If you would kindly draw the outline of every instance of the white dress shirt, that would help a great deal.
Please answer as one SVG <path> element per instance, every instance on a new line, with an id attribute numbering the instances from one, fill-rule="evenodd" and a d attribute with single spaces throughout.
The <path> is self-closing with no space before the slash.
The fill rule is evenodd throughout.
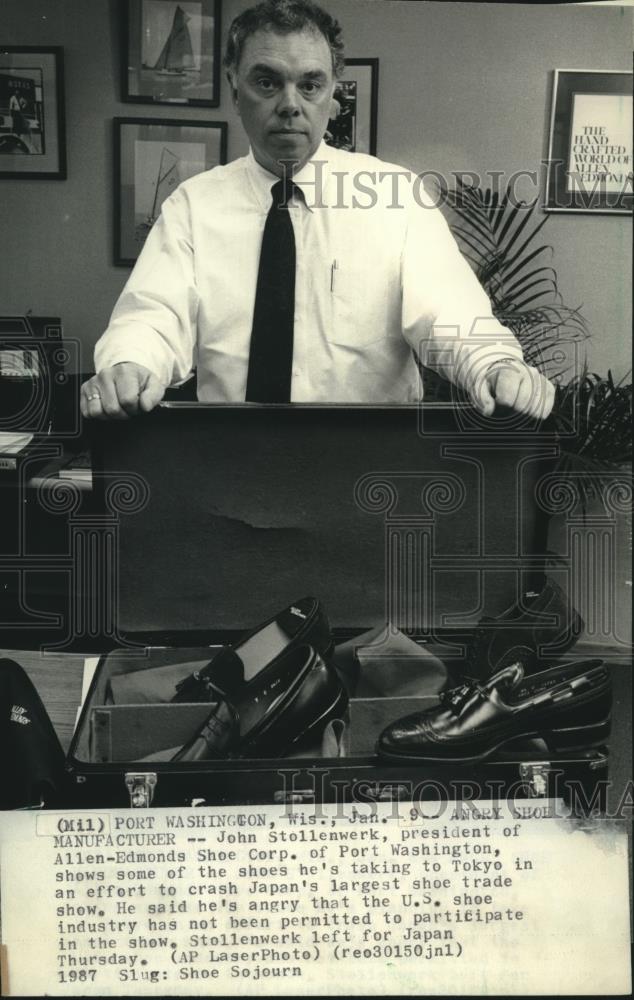
<path id="1" fill-rule="evenodd" d="M 460 252 L 443 217 L 408 170 L 372 157 L 340 151 L 322 143 L 312 160 L 293 178 L 305 195 L 289 202 L 296 243 L 295 315 L 291 399 L 297 402 L 417 402 L 421 397 L 420 379 L 412 347 L 424 362 L 469 390 L 494 360 L 523 355 L 512 333 L 492 317 L 489 300 Z M 126 360 L 145 365 L 168 385 L 184 379 L 196 366 L 200 401 L 231 402 L 244 401 L 260 247 L 275 177 L 259 165 L 251 154 L 185 181 L 165 202 L 95 351 L 95 371 Z"/>

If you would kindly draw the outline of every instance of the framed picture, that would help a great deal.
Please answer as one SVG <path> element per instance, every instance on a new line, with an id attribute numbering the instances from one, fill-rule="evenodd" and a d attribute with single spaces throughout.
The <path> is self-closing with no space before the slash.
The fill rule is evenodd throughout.
<path id="1" fill-rule="evenodd" d="M 9 46 L 0 49 L 0 177 L 16 179 L 66 179 L 66 163 L 64 123 L 63 50 L 59 47 Z"/>
<path id="2" fill-rule="evenodd" d="M 153 225 L 160 213 L 162 203 L 181 182 L 216 165 L 226 163 L 227 126 L 225 122 L 216 123 L 155 119 L 119 118 L 114 120 L 115 136 L 115 263 L 121 265 L 133 265 Z"/>
<path id="3" fill-rule="evenodd" d="M 346 69 L 335 90 L 335 99 L 339 107 L 338 115 L 329 121 L 325 138 L 329 145 L 350 151 L 376 154 L 377 134 L 378 80 L 379 59 L 375 58 L 368 59 L 346 59 Z"/>
<path id="4" fill-rule="evenodd" d="M 632 73 L 624 71 L 607 71 L 557 69 L 554 73 L 547 172 L 545 210 L 553 212 L 582 212 L 627 213 L 632 211 L 633 198 L 632 169 Z"/>
<path id="5" fill-rule="evenodd" d="M 126 102 L 218 107 L 219 102 L 220 60 L 220 0 L 123 0 L 124 54 L 122 99 Z"/>

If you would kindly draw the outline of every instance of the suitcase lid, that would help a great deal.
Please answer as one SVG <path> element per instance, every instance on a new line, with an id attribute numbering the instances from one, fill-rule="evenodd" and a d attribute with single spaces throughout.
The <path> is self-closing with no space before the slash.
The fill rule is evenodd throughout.
<path id="1" fill-rule="evenodd" d="M 531 552 L 536 519 L 535 486 L 555 448 L 553 434 L 530 423 L 480 418 L 471 408 L 440 404 L 429 406 L 215 405 L 171 403 L 133 421 L 92 423 L 97 492 L 106 511 L 115 514 L 119 632 L 163 635 L 196 630 L 246 630 L 309 592 L 323 601 L 333 626 L 367 628 L 387 620 L 409 631 L 473 625 L 483 612 L 497 614 L 516 591 L 523 554 Z"/>

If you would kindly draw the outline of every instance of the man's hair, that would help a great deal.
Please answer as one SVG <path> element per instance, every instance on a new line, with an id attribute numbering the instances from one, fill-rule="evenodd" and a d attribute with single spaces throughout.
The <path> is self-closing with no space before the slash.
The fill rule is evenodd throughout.
<path id="1" fill-rule="evenodd" d="M 321 33 L 328 43 L 332 58 L 333 70 L 336 77 L 341 75 L 345 66 L 343 42 L 341 36 L 341 28 L 337 20 L 311 0 L 264 0 L 255 6 L 244 11 L 234 19 L 229 29 L 224 58 L 224 66 L 229 73 L 237 71 L 246 40 L 258 30 L 270 30 L 282 34 L 310 30 Z"/>

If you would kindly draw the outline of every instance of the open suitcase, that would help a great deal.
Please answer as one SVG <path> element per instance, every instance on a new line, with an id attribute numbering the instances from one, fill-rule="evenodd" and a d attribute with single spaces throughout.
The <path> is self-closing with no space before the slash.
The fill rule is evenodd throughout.
<path id="1" fill-rule="evenodd" d="M 210 659 L 214 646 L 228 643 L 308 592 L 325 603 L 338 644 L 381 622 L 402 631 L 429 654 L 438 654 L 458 682 L 464 667 L 465 641 L 482 613 L 497 615 L 518 597 L 525 571 L 545 556 L 538 521 L 546 510 L 557 447 L 552 431 L 516 417 L 485 420 L 466 407 L 211 406 L 167 403 L 149 416 L 123 424 L 102 424 L 95 428 L 96 481 L 103 499 L 102 565 L 93 557 L 93 579 L 119 602 L 100 629 L 112 639 L 113 652 L 100 659 L 68 757 L 69 797 L 75 806 L 127 806 L 405 799 L 554 797 L 567 800 L 575 810 L 602 808 L 608 761 L 605 747 L 551 755 L 540 741 L 530 741 L 476 765 L 408 765 L 383 762 L 375 754 L 376 739 L 383 725 L 435 702 L 438 691 L 383 692 L 380 698 L 354 691 L 340 725 L 330 725 L 320 744 L 286 758 L 175 763 L 160 757 L 200 720 L 201 705 L 111 703 L 112 679 L 180 662 L 183 676 Z M 555 663 L 563 651 L 546 649 L 544 659 Z M 564 589 L 571 569 L 564 564 L 560 571 Z M 164 734 L 148 743 L 144 732 Z"/>
<path id="2" fill-rule="evenodd" d="M 432 802 L 434 810 L 444 801 L 481 799 L 516 803 L 532 797 L 561 799 L 575 812 L 604 811 L 608 773 L 608 752 L 603 748 L 552 755 L 540 739 L 514 744 L 512 751 L 476 764 L 401 764 L 380 760 L 376 755 L 376 738 L 383 727 L 397 718 L 436 704 L 437 696 L 351 697 L 346 712 L 326 726 L 318 743 L 300 749 L 296 755 L 270 759 L 236 759 L 173 763 L 168 759 L 204 721 L 212 706 L 199 703 L 112 703 L 110 692 L 118 680 L 176 665 L 183 677 L 208 662 L 212 649 L 171 650 L 147 649 L 144 656 L 131 656 L 130 651 L 116 651 L 100 659 L 68 757 L 69 803 L 78 808 L 108 806 L 125 807 L 328 802 L 365 803 L 395 799 Z"/>

